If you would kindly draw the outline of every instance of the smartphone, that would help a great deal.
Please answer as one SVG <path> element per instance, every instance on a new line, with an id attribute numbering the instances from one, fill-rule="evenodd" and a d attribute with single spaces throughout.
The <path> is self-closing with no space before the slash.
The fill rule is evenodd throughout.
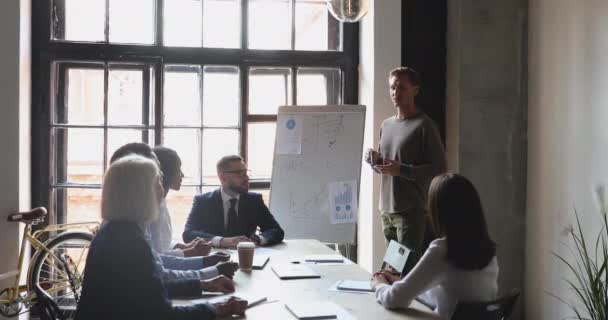
<path id="1" fill-rule="evenodd" d="M 384 164 L 383 158 L 382 158 L 378 152 L 372 152 L 372 159 L 371 160 L 373 165 L 380 165 Z"/>

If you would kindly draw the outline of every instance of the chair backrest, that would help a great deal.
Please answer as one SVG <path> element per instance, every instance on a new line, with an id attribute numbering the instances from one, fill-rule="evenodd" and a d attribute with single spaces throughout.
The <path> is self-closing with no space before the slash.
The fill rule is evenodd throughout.
<path id="1" fill-rule="evenodd" d="M 391 267 L 401 274 L 404 270 L 407 259 L 410 253 L 409 249 L 394 240 L 391 240 L 385 254 L 381 268 L 381 269 L 385 269 L 387 265 Z"/>
<path id="2" fill-rule="evenodd" d="M 452 320 L 468 320 L 472 319 L 495 320 L 508 320 L 512 312 L 514 306 L 520 294 L 520 291 L 516 289 L 509 294 L 502 297 L 496 300 L 487 302 L 459 302 L 451 319 Z"/>
<path id="3" fill-rule="evenodd" d="M 51 296 L 43 289 L 42 289 L 38 283 L 36 283 L 35 288 L 37 299 L 36 304 L 39 314 L 40 320 L 65 320 L 66 318 L 62 311 L 59 308 L 57 304 Z"/>

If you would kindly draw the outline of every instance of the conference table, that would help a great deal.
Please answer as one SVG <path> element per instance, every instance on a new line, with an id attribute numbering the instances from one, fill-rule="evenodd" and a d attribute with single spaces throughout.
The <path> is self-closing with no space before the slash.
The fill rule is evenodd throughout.
<path id="1" fill-rule="evenodd" d="M 360 293 L 331 291 L 327 290 L 340 280 L 367 280 L 371 279 L 371 274 L 349 260 L 342 264 L 330 263 L 305 264 L 318 273 L 322 277 L 315 279 L 306 279 L 284 280 L 279 279 L 271 269 L 271 265 L 283 263 L 293 263 L 293 261 L 304 261 L 305 255 L 336 254 L 336 252 L 317 240 L 287 240 L 280 244 L 272 247 L 274 252 L 266 266 L 261 270 L 255 270 L 248 272 L 237 271 L 234 277 L 234 281 L 236 289 L 234 296 L 251 297 L 266 297 L 268 301 L 247 309 L 245 319 L 287 319 L 298 319 L 286 309 L 285 304 L 300 302 L 309 302 L 313 303 L 326 301 L 333 302 L 342 310 L 338 315 L 338 319 L 348 320 L 353 319 L 398 320 L 421 320 L 428 319 L 435 320 L 439 318 L 425 306 L 414 300 L 409 309 L 397 310 L 388 310 L 376 302 L 374 293 Z M 207 300 L 198 298 L 194 300 L 173 300 L 173 303 L 183 305 Z"/>

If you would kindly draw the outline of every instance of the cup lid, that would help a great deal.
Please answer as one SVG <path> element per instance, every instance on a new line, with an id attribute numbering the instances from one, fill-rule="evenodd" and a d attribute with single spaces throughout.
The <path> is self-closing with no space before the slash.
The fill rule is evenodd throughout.
<path id="1" fill-rule="evenodd" d="M 252 242 L 239 242 L 237 245 L 237 249 L 243 248 L 248 249 L 253 249 L 255 248 L 255 244 Z"/>

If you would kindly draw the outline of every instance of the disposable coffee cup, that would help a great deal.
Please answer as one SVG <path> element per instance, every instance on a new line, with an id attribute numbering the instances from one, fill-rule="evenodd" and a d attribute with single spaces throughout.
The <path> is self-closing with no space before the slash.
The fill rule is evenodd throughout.
<path id="1" fill-rule="evenodd" d="M 239 267 L 241 271 L 251 271 L 252 267 L 255 249 L 255 244 L 252 242 L 239 242 L 237 246 L 238 255 L 239 263 Z"/>

